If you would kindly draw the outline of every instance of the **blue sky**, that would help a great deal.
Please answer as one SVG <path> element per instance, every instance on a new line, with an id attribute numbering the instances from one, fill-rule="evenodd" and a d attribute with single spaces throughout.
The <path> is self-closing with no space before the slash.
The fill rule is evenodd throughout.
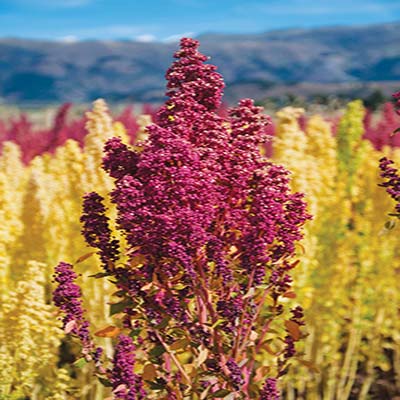
<path id="1" fill-rule="evenodd" d="M 0 37 L 12 37 L 41 38 L 70 41 L 92 38 L 101 39 L 116 39 L 121 38 L 145 41 L 172 41 L 181 36 L 193 36 L 208 32 L 245 33 L 262 32 L 270 30 L 291 27 L 311 27 L 329 25 L 342 25 L 369 24 L 385 22 L 400 21 L 400 0 L 220 0 L 0 0 Z"/>

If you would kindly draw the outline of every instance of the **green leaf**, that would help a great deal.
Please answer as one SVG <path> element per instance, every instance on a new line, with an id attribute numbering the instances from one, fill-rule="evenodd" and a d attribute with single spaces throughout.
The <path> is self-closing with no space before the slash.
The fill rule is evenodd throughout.
<path id="1" fill-rule="evenodd" d="M 229 390 L 225 389 L 221 389 L 212 394 L 212 398 L 224 398 L 226 396 L 231 394 L 232 392 Z"/>
<path id="2" fill-rule="evenodd" d="M 188 286 L 183 284 L 183 283 L 179 283 L 173 286 L 174 291 L 175 290 L 182 290 L 186 288 Z"/>
<path id="3" fill-rule="evenodd" d="M 167 351 L 166 350 L 163 345 L 157 345 L 159 346 L 155 346 L 149 353 L 149 355 L 154 357 L 158 357 Z"/>
<path id="4" fill-rule="evenodd" d="M 118 303 L 114 303 L 110 305 L 110 311 L 109 316 L 112 316 L 119 313 L 124 311 L 124 309 L 130 305 L 131 305 L 131 302 L 129 300 L 125 300 Z"/>
<path id="5" fill-rule="evenodd" d="M 94 275 L 89 275 L 89 277 L 92 277 L 97 279 L 109 276 L 110 274 L 106 272 L 101 272 L 103 273 L 92 274 Z"/>
<path id="6" fill-rule="evenodd" d="M 74 362 L 73 365 L 79 368 L 82 368 L 89 362 L 84 358 L 83 357 L 79 359 Z"/>
<path id="7" fill-rule="evenodd" d="M 115 292 L 111 295 L 113 296 L 120 297 L 125 297 L 123 296 L 127 293 L 126 292 L 125 290 L 119 290 Z"/>
<path id="8" fill-rule="evenodd" d="M 156 329 L 161 330 L 165 329 L 167 326 L 171 318 L 169 317 L 167 317 L 163 319 L 156 327 Z"/>
<path id="9" fill-rule="evenodd" d="M 139 327 L 138 329 L 134 329 L 130 332 L 129 336 L 134 339 L 138 337 L 140 335 L 141 331 L 141 330 Z"/>
<path id="10" fill-rule="evenodd" d="M 111 382 L 107 379 L 102 377 L 98 377 L 98 379 L 103 386 L 107 387 L 111 387 L 113 386 Z"/>
<path id="11" fill-rule="evenodd" d="M 163 390 L 165 387 L 165 383 L 162 383 L 162 381 L 158 381 L 158 379 L 156 382 L 152 382 L 146 381 L 151 389 L 154 390 Z"/>
<path id="12" fill-rule="evenodd" d="M 211 329 L 214 329 L 215 328 L 224 322 L 224 319 L 218 319 L 211 327 Z"/>

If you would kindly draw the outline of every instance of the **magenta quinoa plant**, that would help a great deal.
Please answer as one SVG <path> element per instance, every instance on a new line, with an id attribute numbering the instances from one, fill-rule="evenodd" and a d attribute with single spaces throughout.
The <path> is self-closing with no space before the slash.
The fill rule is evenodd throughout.
<path id="1" fill-rule="evenodd" d="M 103 167 L 116 181 L 110 196 L 117 209 L 116 225 L 125 237 L 126 246 L 120 246 L 112 235 L 102 198 L 96 192 L 85 195 L 82 219 L 83 233 L 89 246 L 97 248 L 105 271 L 98 276 L 111 278 L 117 288 L 110 313 L 117 316 L 119 337 L 115 346 L 115 356 L 110 365 L 103 356 L 99 375 L 112 387 L 115 399 L 279 399 L 277 381 L 287 370 L 291 358 L 296 354 L 295 343 L 302 337 L 303 311 L 300 306 L 290 306 L 293 298 L 291 271 L 298 263 L 294 260 L 296 242 L 302 238 L 301 229 L 308 216 L 302 194 L 290 192 L 288 171 L 262 157 L 259 148 L 267 139 L 266 128 L 270 120 L 250 99 L 243 100 L 224 118 L 218 115 L 224 84 L 214 65 L 205 64 L 207 57 L 198 52 L 198 41 L 184 38 L 166 77 L 168 82 L 167 101 L 158 113 L 156 123 L 148 127 L 149 139 L 133 150 L 114 137 L 106 143 Z M 64 314 L 64 326 L 76 322 L 69 332 L 83 339 L 87 359 L 98 359 L 101 352 L 80 332 L 83 318 L 74 284 L 75 275 L 69 273 L 71 291 L 56 289 L 53 298 Z M 58 266 L 56 277 L 62 272 Z"/>
<path id="2" fill-rule="evenodd" d="M 380 162 L 379 167 L 381 171 L 381 177 L 386 180 L 379 186 L 385 187 L 387 192 L 392 198 L 396 202 L 395 209 L 395 213 L 389 215 L 391 215 L 400 218 L 400 176 L 397 169 L 393 166 L 395 162 L 385 157 L 384 157 L 379 160 Z M 393 94 L 393 97 L 396 101 L 397 114 L 400 115 L 400 91 Z M 399 134 L 400 130 L 400 127 L 394 131 L 393 134 Z"/>
<path id="3" fill-rule="evenodd" d="M 379 165 L 381 172 L 381 177 L 385 179 L 385 181 L 379 185 L 385 187 L 388 194 L 394 199 L 396 203 L 395 208 L 395 213 L 389 215 L 391 215 L 400 218 L 400 176 L 397 169 L 393 167 L 394 162 L 386 157 L 380 158 L 380 165 Z"/>

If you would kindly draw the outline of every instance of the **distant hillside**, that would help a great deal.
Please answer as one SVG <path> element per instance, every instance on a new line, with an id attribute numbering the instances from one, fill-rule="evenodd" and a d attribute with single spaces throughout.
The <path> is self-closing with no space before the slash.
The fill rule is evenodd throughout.
<path id="1" fill-rule="evenodd" d="M 366 90 L 372 87 L 381 87 L 387 92 L 398 87 L 400 80 L 400 22 L 370 26 L 283 30 L 251 35 L 219 34 L 206 34 L 199 37 L 202 52 L 211 56 L 211 62 L 217 65 L 227 84 L 226 99 L 231 102 L 244 95 L 260 99 L 270 94 L 324 92 L 339 90 Z M 163 99 L 165 70 L 172 61 L 172 55 L 178 44 L 144 43 L 129 41 L 85 41 L 70 43 L 15 39 L 0 39 L 0 97 L 9 102 L 35 102 L 88 101 L 100 96 L 112 101 L 127 100 L 141 102 L 157 102 Z"/>

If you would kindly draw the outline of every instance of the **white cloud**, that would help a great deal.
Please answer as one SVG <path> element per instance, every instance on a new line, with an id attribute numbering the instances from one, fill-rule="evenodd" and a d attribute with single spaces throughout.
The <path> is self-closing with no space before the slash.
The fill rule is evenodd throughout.
<path id="1" fill-rule="evenodd" d="M 142 33 L 149 30 L 152 31 L 157 31 L 159 26 L 153 25 L 129 25 L 121 24 L 119 25 L 111 25 L 91 27 L 78 29 L 74 30 L 73 34 L 82 39 L 88 38 L 109 39 L 116 39 L 120 38 L 131 39 L 136 39 L 141 36 L 143 40 L 151 41 L 148 39 L 153 39 L 154 36 L 150 34 L 144 34 Z"/>
<path id="2" fill-rule="evenodd" d="M 196 33 L 192 32 L 182 32 L 184 33 L 175 34 L 167 37 L 163 39 L 163 42 L 170 43 L 178 42 L 181 38 L 186 37 L 194 37 Z"/>
<path id="3" fill-rule="evenodd" d="M 80 40 L 79 39 L 77 36 L 73 35 L 66 35 L 68 36 L 59 37 L 61 38 L 57 39 L 58 41 L 69 44 L 71 43 L 75 43 Z"/>
<path id="4" fill-rule="evenodd" d="M 146 43 L 150 42 L 154 42 L 156 39 L 156 37 L 154 35 L 150 34 L 142 34 L 135 37 L 135 39 L 136 41 Z"/>

